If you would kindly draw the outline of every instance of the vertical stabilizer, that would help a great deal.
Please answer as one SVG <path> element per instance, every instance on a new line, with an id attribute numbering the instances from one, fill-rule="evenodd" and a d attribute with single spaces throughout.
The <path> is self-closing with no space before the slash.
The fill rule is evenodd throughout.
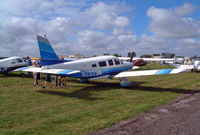
<path id="1" fill-rule="evenodd" d="M 42 66 L 55 64 L 64 62 L 64 61 L 59 59 L 59 58 L 56 54 L 50 43 L 46 37 L 38 36 L 37 35 L 38 44 L 41 58 Z"/>

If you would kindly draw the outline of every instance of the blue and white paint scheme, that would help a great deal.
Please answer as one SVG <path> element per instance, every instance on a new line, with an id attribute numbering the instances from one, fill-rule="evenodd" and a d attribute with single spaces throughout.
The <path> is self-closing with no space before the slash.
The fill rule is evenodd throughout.
<path id="1" fill-rule="evenodd" d="M 12 57 L 11 57 L 0 60 L 0 72 L 6 73 L 10 71 L 12 71 L 18 68 L 28 66 L 28 65 L 27 61 L 23 58 L 18 56 L 14 56 Z"/>
<path id="2" fill-rule="evenodd" d="M 39 49 L 40 54 L 42 62 L 42 64 L 43 66 L 55 64 L 67 62 L 72 60 L 63 60 L 59 59 L 59 58 L 56 54 L 50 43 L 47 38 L 41 37 L 42 36 L 37 36 L 37 38 Z"/>
<path id="3" fill-rule="evenodd" d="M 130 86 L 130 82 L 126 81 L 125 77 L 139 76 L 150 75 L 171 74 L 179 73 L 185 71 L 181 69 L 168 69 L 156 70 L 134 71 L 129 71 L 127 70 L 132 70 L 134 68 L 133 63 L 120 61 L 117 57 L 113 56 L 101 56 L 71 61 L 64 61 L 60 60 L 54 51 L 46 37 L 37 36 L 38 43 L 42 62 L 43 66 L 41 68 L 33 67 L 26 67 L 18 69 L 15 71 L 20 71 L 37 72 L 53 74 L 72 77 L 81 78 L 79 79 L 87 80 L 105 78 L 121 78 L 120 80 L 121 86 L 126 87 Z"/>

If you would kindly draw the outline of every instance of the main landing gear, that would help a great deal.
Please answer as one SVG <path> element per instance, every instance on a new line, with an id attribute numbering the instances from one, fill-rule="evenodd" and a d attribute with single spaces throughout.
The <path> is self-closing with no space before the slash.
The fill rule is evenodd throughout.
<path id="1" fill-rule="evenodd" d="M 120 78 L 120 83 L 121 87 L 125 87 L 125 88 L 133 86 L 132 85 L 132 83 L 130 81 L 129 82 L 127 78 Z"/>
<path id="2" fill-rule="evenodd" d="M 83 83 L 88 83 L 90 81 L 87 79 L 80 79 L 80 82 Z"/>

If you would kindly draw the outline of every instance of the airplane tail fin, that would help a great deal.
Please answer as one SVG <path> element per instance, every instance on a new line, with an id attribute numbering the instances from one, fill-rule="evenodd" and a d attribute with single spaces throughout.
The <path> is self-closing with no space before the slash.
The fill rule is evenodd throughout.
<path id="1" fill-rule="evenodd" d="M 41 58 L 42 66 L 56 64 L 64 62 L 63 60 L 59 59 L 59 58 L 56 54 L 50 43 L 46 37 L 38 36 L 37 35 L 37 39 L 40 53 Z"/>

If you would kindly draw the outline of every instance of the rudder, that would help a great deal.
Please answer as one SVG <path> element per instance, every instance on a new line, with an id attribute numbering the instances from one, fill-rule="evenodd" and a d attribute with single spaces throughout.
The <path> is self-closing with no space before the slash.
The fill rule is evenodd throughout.
<path id="1" fill-rule="evenodd" d="M 42 66 L 55 64 L 60 63 L 64 62 L 62 61 L 64 60 L 60 60 L 58 56 L 56 54 L 50 43 L 46 37 L 38 36 L 37 34 L 37 38 L 40 54 L 41 58 Z"/>

